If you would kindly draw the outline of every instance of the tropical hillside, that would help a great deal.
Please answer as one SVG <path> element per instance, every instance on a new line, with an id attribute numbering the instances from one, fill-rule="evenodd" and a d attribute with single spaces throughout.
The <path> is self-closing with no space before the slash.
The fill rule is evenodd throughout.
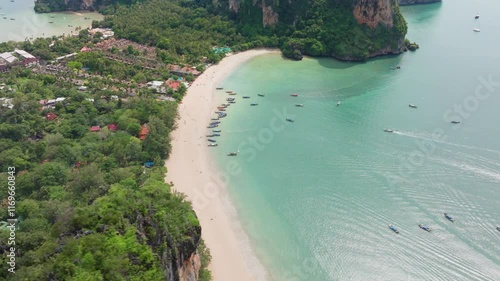
<path id="1" fill-rule="evenodd" d="M 338 0 L 294 1 L 273 3 L 242 0 L 234 1 L 223 1 L 151 0 L 143 1 L 111 1 L 94 1 L 92 5 L 83 8 L 97 9 L 109 15 L 100 26 L 113 28 L 117 36 L 160 48 L 168 54 L 168 59 L 175 59 L 181 56 L 196 58 L 210 55 L 213 46 L 229 46 L 236 51 L 259 47 L 279 47 L 287 58 L 301 59 L 302 55 L 321 56 L 331 56 L 345 60 L 362 60 L 373 56 L 399 53 L 405 50 L 404 39 L 407 30 L 406 23 L 400 12 L 396 0 Z M 54 6 L 57 0 L 37 0 L 37 6 Z M 74 9 L 74 5 L 84 2 L 75 0 L 67 3 L 65 9 Z"/>

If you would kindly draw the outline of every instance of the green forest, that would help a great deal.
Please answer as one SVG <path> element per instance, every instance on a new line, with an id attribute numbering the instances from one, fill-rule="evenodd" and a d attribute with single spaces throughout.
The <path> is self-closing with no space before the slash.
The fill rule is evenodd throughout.
<path id="1" fill-rule="evenodd" d="M 210 254 L 201 241 L 201 228 L 195 213 L 183 195 L 171 191 L 171 186 L 164 182 L 165 169 L 163 163 L 170 151 L 169 132 L 174 128 L 177 111 L 177 102 L 158 102 L 149 91 L 141 91 L 134 97 L 122 95 L 118 98 L 112 98 L 114 92 L 100 88 L 100 84 L 89 82 L 89 91 L 81 92 L 71 83 L 49 74 L 35 73 L 31 69 L 15 68 L 8 73 L 0 74 L 1 95 L 12 99 L 12 109 L 2 108 L 0 114 L 0 182 L 7 183 L 8 167 L 15 167 L 15 210 L 18 221 L 16 235 L 16 274 L 8 273 L 7 255 L 2 255 L 0 280 L 19 280 L 165 280 L 165 275 L 177 276 L 178 265 L 198 248 L 202 258 L 202 266 L 206 267 L 210 259 Z M 40 100 L 66 98 L 51 106 L 42 106 Z M 2 209 L 6 209 L 7 188 L 1 189 Z M 10 232 L 2 229 L 0 235 L 1 241 L 7 241 Z M 210 280 L 210 273 L 203 268 L 200 280 Z M 146 138 L 140 139 L 142 126 L 146 126 L 148 133 Z M 146 168 L 144 162 L 154 162 L 153 167 Z M 8 220 L 7 212 L 2 212 L 2 221 Z M 101 128 L 93 132 L 91 126 Z M 176 272 L 167 272 L 171 267 Z"/>
<path id="2" fill-rule="evenodd" d="M 228 46 L 237 51 L 260 47 L 280 48 L 286 58 L 301 59 L 303 55 L 318 56 L 330 56 L 345 60 L 363 60 L 383 49 L 389 48 L 399 52 L 407 29 L 406 22 L 400 13 L 397 3 L 393 0 L 394 27 L 390 28 L 380 25 L 373 29 L 357 23 L 353 15 L 353 0 L 327 0 L 269 3 L 278 16 L 278 23 L 272 26 L 264 26 L 260 4 L 247 0 L 240 0 L 240 10 L 236 12 L 229 9 L 228 1 L 213 1 L 201 0 L 197 1 L 179 0 L 147 0 L 143 1 L 98 1 L 95 6 L 101 2 L 100 10 L 108 15 L 103 22 L 94 24 L 103 27 L 112 27 L 117 36 L 161 49 L 165 61 L 177 61 L 182 58 L 192 62 L 203 57 L 214 56 L 212 48 L 216 46 Z M 60 2 L 57 0 L 38 0 L 46 5 Z"/>

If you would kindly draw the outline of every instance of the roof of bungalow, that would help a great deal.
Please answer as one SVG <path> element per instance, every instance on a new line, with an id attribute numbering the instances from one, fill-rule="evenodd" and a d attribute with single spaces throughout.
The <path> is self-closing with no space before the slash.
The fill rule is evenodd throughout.
<path id="1" fill-rule="evenodd" d="M 153 87 L 158 87 L 162 86 L 164 82 L 162 81 L 151 81 L 147 83 L 148 86 Z"/>
<path id="2" fill-rule="evenodd" d="M 8 63 L 12 63 L 18 59 L 16 57 L 12 55 L 13 54 L 9 52 L 5 52 L 0 54 L 0 58 L 4 60 Z"/>
<path id="3" fill-rule="evenodd" d="M 70 54 L 69 54 L 62 56 L 56 58 L 56 62 L 57 61 L 68 58 L 72 57 L 78 54 L 76 53 L 72 53 Z"/>
<path id="4" fill-rule="evenodd" d="M 176 71 L 174 70 L 179 70 L 180 68 L 180 66 L 178 65 L 168 65 L 168 69 L 172 71 L 172 70 Z"/>
<path id="5" fill-rule="evenodd" d="M 90 132 L 96 132 L 100 131 L 100 126 L 98 125 L 99 126 L 94 126 L 90 127 Z"/>
<path id="6" fill-rule="evenodd" d="M 24 58 L 27 59 L 36 59 L 36 57 L 23 50 L 22 50 L 17 49 L 13 51 L 18 54 Z"/>
<path id="7" fill-rule="evenodd" d="M 55 114 L 51 112 L 50 112 L 45 115 L 47 116 L 45 116 L 48 121 L 51 121 L 57 118 L 58 116 Z"/>
<path id="8" fill-rule="evenodd" d="M 141 140 L 145 140 L 149 131 L 145 123 L 143 126 L 142 124 L 142 128 L 140 133 L 139 134 L 139 139 Z"/>
<path id="9" fill-rule="evenodd" d="M 116 124 L 114 123 L 110 123 L 112 124 L 108 124 L 107 127 L 110 131 L 116 131 L 118 129 Z"/>
<path id="10" fill-rule="evenodd" d="M 167 84 L 167 85 L 171 88 L 175 90 L 177 90 L 180 86 L 181 83 L 178 81 L 172 81 Z"/>
<path id="11" fill-rule="evenodd" d="M 79 50 L 81 51 L 79 52 L 90 52 L 91 50 L 92 49 L 86 46 L 85 46 Z"/>
<path id="12" fill-rule="evenodd" d="M 231 48 L 227 47 L 214 47 L 214 52 L 215 54 L 226 53 L 231 52 Z"/>

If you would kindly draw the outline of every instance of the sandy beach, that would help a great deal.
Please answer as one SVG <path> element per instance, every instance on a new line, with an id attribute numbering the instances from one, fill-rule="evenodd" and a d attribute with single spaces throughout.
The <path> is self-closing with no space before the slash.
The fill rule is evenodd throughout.
<path id="1" fill-rule="evenodd" d="M 179 107 L 179 118 L 176 130 L 171 134 L 172 142 L 172 152 L 166 164 L 168 170 L 165 180 L 169 182 L 173 182 L 175 190 L 186 194 L 188 200 L 191 201 L 202 226 L 202 236 L 211 252 L 212 260 L 210 267 L 214 281 L 239 281 L 266 280 L 265 271 L 253 254 L 249 246 L 246 236 L 238 222 L 236 213 L 229 202 L 223 181 L 219 180 L 219 175 L 210 156 L 205 135 L 209 132 L 206 127 L 210 121 L 219 100 L 216 95 L 221 95 L 221 91 L 216 92 L 216 87 L 221 86 L 223 79 L 242 63 L 254 57 L 276 51 L 268 50 L 251 50 L 225 57 L 219 64 L 211 66 L 199 77 L 192 84 Z"/>

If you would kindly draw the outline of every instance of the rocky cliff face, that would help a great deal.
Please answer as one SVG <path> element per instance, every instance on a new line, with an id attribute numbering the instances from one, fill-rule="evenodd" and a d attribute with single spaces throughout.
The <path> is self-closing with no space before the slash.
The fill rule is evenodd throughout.
<path id="1" fill-rule="evenodd" d="M 354 5 L 353 13 L 354 17 L 359 24 L 365 24 L 372 28 L 376 28 L 380 24 L 386 27 L 391 28 L 393 27 L 393 11 L 391 7 L 391 1 L 369 0 L 357 0 Z"/>
<path id="2" fill-rule="evenodd" d="M 291 40 L 286 41 L 284 54 L 288 57 L 300 59 L 302 54 L 317 56 L 322 55 L 329 55 L 344 60 L 360 60 L 379 55 L 402 53 L 404 47 L 403 43 L 406 32 L 406 23 L 399 11 L 397 0 L 335 0 L 313 1 L 291 0 L 280 1 L 264 0 L 218 0 L 217 2 L 228 8 L 242 24 L 251 25 L 260 24 L 261 28 L 271 29 L 276 26 L 279 33 L 288 28 L 289 33 L 284 35 Z"/>
<path id="3" fill-rule="evenodd" d="M 184 241 L 175 241 L 170 234 L 168 229 L 162 229 L 154 220 L 155 213 L 152 210 L 147 216 L 137 215 L 137 234 L 138 240 L 147 243 L 160 258 L 161 264 L 163 269 L 165 281 L 194 281 L 198 280 L 199 272 L 201 266 L 200 259 L 197 253 L 197 248 L 201 239 L 201 227 L 194 227 L 190 229 L 188 233 L 184 233 Z"/>
<path id="4" fill-rule="evenodd" d="M 441 0 L 399 0 L 399 5 L 401 6 L 405 5 L 422 4 L 426 4 L 438 2 L 441 2 Z"/>

